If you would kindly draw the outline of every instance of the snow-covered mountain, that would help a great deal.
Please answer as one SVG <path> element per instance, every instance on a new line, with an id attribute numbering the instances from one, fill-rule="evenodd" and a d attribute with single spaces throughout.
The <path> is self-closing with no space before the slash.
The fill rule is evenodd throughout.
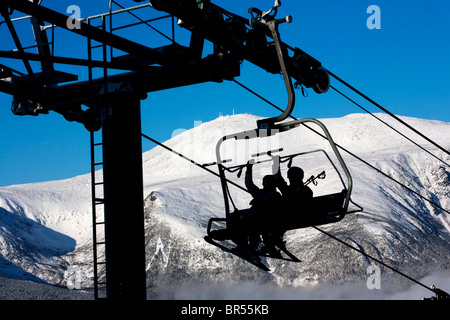
<path id="1" fill-rule="evenodd" d="M 381 266 L 379 275 L 381 289 L 368 290 L 368 267 L 376 263 L 312 228 L 290 231 L 285 236 L 287 247 L 302 261 L 298 263 L 267 259 L 271 272 L 265 272 L 203 241 L 209 218 L 225 216 L 220 179 L 159 146 L 144 154 L 144 188 L 146 223 L 147 277 L 150 298 L 373 298 L 400 297 L 394 294 L 409 287 L 411 282 Z M 85 289 L 92 286 L 92 232 L 90 174 L 65 180 L 5 187 L 0 188 L 0 277 L 26 280 L 63 286 L 72 285 L 75 277 L 78 285 Z M 343 221 L 321 228 L 417 280 L 439 274 L 439 280 L 449 285 L 450 215 L 434 206 L 407 189 L 382 175 L 345 152 L 341 152 L 353 176 L 353 201 L 364 208 L 363 212 L 348 215 Z M 380 123 L 369 115 L 353 114 L 339 119 L 323 119 L 335 142 L 443 208 L 450 209 L 450 168 Z M 167 146 L 200 163 L 215 162 L 216 142 L 224 135 L 255 128 L 257 117 L 250 115 L 223 116 L 180 134 L 166 142 Z M 285 155 L 319 148 L 331 152 L 328 142 L 306 128 L 298 127 L 279 139 L 260 140 L 258 145 L 231 143 L 223 152 L 234 161 L 243 161 L 246 155 L 282 148 Z M 312 188 L 316 195 L 339 191 L 342 187 L 338 176 L 320 152 L 295 158 L 296 164 L 304 168 L 306 178 L 325 169 L 328 177 Z M 407 122 L 444 147 L 450 150 L 450 123 L 402 117 Z M 450 164 L 450 157 L 400 126 L 382 113 L 376 115 L 406 134 L 445 162 Z M 246 193 L 230 188 L 237 208 L 246 208 L 250 199 Z M 260 178 L 272 169 L 262 164 L 255 173 L 255 184 L 260 183 Z M 243 186 L 243 179 L 233 175 L 230 179 Z M 413 298 L 431 295 L 425 290 Z M 330 285 L 344 289 L 338 291 L 330 289 Z"/>

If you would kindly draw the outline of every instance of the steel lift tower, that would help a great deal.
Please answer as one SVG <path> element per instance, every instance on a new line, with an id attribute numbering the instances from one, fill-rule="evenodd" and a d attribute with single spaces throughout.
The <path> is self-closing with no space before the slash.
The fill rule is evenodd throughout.
<path id="1" fill-rule="evenodd" d="M 13 114 L 35 116 L 53 111 L 62 115 L 68 120 L 82 123 L 90 133 L 102 130 L 103 168 L 103 198 L 93 197 L 93 206 L 104 205 L 104 213 L 106 285 L 106 299 L 146 300 L 146 278 L 141 131 L 141 101 L 151 92 L 206 82 L 220 82 L 233 79 L 240 75 L 240 64 L 244 59 L 274 74 L 283 73 L 286 86 L 292 89 L 292 78 L 300 84 L 313 89 L 318 93 L 325 93 L 330 85 L 327 71 L 321 67 L 321 63 L 298 48 L 292 48 L 281 42 L 278 27 L 280 23 L 291 22 L 291 17 L 276 20 L 275 15 L 280 2 L 276 0 L 274 8 L 267 12 L 253 8 L 249 9 L 250 19 L 238 16 L 206 0 L 170 0 L 134 1 L 144 3 L 117 11 L 128 12 L 146 7 L 154 13 L 160 11 L 167 15 L 138 22 L 148 24 L 160 18 L 170 19 L 191 32 L 190 46 L 183 46 L 174 42 L 165 46 L 153 48 L 117 35 L 106 27 L 106 19 L 117 13 L 111 10 L 105 14 L 79 20 L 76 29 L 69 26 L 70 17 L 42 5 L 40 0 L 3 0 L 0 4 L 0 12 L 3 19 L 0 23 L 8 28 L 15 45 L 14 50 L 0 50 L 0 58 L 22 62 L 26 73 L 0 63 L 0 90 L 13 96 Z M 77 58 L 58 56 L 54 54 L 54 37 L 49 41 L 47 30 L 64 29 L 85 38 L 89 43 L 87 57 Z M 14 12 L 20 12 L 30 19 L 33 28 L 37 53 L 30 53 L 23 46 L 15 22 L 23 17 L 13 18 Z M 56 70 L 57 65 L 85 67 L 89 74 L 88 80 L 78 80 L 78 75 Z M 292 95 L 285 111 L 280 116 L 257 124 L 262 128 L 267 128 L 289 116 L 294 104 Z M 103 59 L 93 60 L 91 52 L 93 47 L 90 42 L 98 42 L 103 49 Z M 204 41 L 211 41 L 214 45 L 213 53 L 205 54 Z M 108 56 L 107 49 L 114 49 L 126 54 L 116 57 Z M 93 69 L 103 70 L 103 77 L 93 78 Z M 103 20 L 98 28 L 90 24 L 96 18 Z M 39 61 L 40 70 L 33 69 L 30 61 Z M 110 0 L 110 7 L 118 2 Z"/>

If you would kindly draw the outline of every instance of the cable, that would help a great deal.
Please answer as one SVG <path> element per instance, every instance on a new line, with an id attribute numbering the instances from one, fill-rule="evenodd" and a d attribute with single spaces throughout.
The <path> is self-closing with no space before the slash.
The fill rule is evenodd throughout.
<path id="1" fill-rule="evenodd" d="M 447 166 L 450 167 L 450 165 L 420 145 L 390 125 L 366 109 L 346 95 L 331 85 L 330 88 L 331 88 L 345 98 L 357 106 L 376 119 L 381 122 L 400 135 L 415 145 L 435 158 Z"/>
<path id="2" fill-rule="evenodd" d="M 381 170 L 375 167 L 369 163 L 338 144 L 335 145 L 353 157 L 357 159 L 378 172 L 410 191 L 429 203 L 438 208 L 449 214 L 450 212 L 431 200 L 423 196 L 397 180 L 385 173 Z M 241 83 L 234 79 L 233 82 L 234 82 L 243 88 L 247 90 L 273 107 L 279 110 L 282 109 L 271 102 L 255 92 Z M 305 124 L 302 125 L 320 136 L 325 139 L 327 139 L 327 137 Z M 296 120 L 298 119 L 290 115 L 290 118 Z"/>
<path id="3" fill-rule="evenodd" d="M 429 138 L 399 118 L 367 96 L 337 76 L 333 73 L 331 71 L 327 70 L 330 75 L 340 82 L 359 95 L 376 106 L 381 110 L 385 112 L 399 122 L 432 144 L 450 156 L 450 152 Z"/>
<path id="4" fill-rule="evenodd" d="M 416 280 L 396 269 L 384 263 L 380 260 L 356 248 L 325 231 L 315 226 L 312 226 L 313 228 L 322 233 L 343 244 L 358 252 L 390 269 L 404 277 L 425 288 L 431 291 L 437 295 L 439 294 L 439 289 L 432 288 L 427 286 Z M 375 170 L 399 184 L 419 196 L 423 199 L 429 202 L 442 210 L 450 214 L 450 212 L 444 209 L 440 206 L 428 199 L 424 198 L 424 197 L 405 185 L 391 177 L 382 171 L 376 168 L 361 158 L 355 155 L 346 149 L 337 144 L 335 145 L 343 150 L 364 163 Z M 269 104 L 280 111 L 282 109 L 271 102 L 236 80 L 233 79 L 234 82 Z M 325 139 L 327 138 L 315 130 L 304 124 L 302 124 Z M 290 114 L 290 118 L 297 120 L 297 119 Z"/>
<path id="5" fill-rule="evenodd" d="M 371 259 L 390 269 L 406 278 L 423 287 L 437 294 L 438 292 L 416 280 L 396 269 L 384 263 L 378 259 L 356 248 L 325 231 L 315 226 L 312 226 L 313 228 L 326 235 L 358 252 Z M 367 165 L 400 184 L 401 185 L 406 188 L 448 213 L 450 212 L 442 208 L 438 205 L 425 198 L 408 187 L 397 181 L 380 170 L 374 167 L 365 161 L 355 155 L 337 144 L 335 145 L 340 148 L 359 160 L 364 162 Z M 279 107 L 236 80 L 233 79 L 234 82 L 269 104 L 279 110 L 282 110 Z M 326 139 L 327 138 L 315 130 L 304 124 L 308 128 L 321 136 Z M 292 119 L 297 120 L 294 116 L 290 116 Z"/>
<path id="6" fill-rule="evenodd" d="M 349 244 L 342 240 L 323 230 L 315 226 L 311 227 L 322 233 L 333 239 L 350 248 L 369 258 L 397 273 L 415 283 L 431 291 L 436 294 L 438 293 L 438 292 L 431 288 L 418 281 L 402 272 L 388 265 L 380 260 Z"/>
<path id="7" fill-rule="evenodd" d="M 220 175 L 212 170 L 207 168 L 203 165 L 195 161 L 180 153 L 158 141 L 142 133 L 141 132 L 142 137 L 143 137 L 156 144 L 177 155 L 193 164 L 202 169 L 220 178 Z M 247 192 L 248 192 L 247 189 L 246 189 L 232 181 L 226 179 L 227 182 Z"/>
<path id="8" fill-rule="evenodd" d="M 153 30 L 162 36 L 175 44 L 177 44 L 174 40 L 160 31 L 156 28 L 152 26 L 147 22 L 142 19 L 138 16 L 130 11 L 127 11 L 127 12 L 142 23 L 143 23 Z M 122 9 L 125 10 L 125 7 L 124 7 L 117 2 L 113 0 L 111 1 Z"/>

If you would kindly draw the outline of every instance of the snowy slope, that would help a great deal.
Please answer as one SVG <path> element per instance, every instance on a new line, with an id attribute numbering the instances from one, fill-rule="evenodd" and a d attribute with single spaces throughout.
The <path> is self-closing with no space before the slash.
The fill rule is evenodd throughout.
<path id="1" fill-rule="evenodd" d="M 144 154 L 144 187 L 146 222 L 148 285 L 152 297 L 176 297 L 179 287 L 211 287 L 246 283 L 293 287 L 329 284 L 356 284 L 366 290 L 367 268 L 370 264 L 369 260 L 313 229 L 291 231 L 286 235 L 287 245 L 303 262 L 297 264 L 270 260 L 271 273 L 262 272 L 247 263 L 221 251 L 203 241 L 208 218 L 224 216 L 223 199 L 219 179 L 159 146 Z M 73 270 L 77 270 L 83 287 L 90 287 L 92 278 L 90 176 L 86 175 L 65 180 L 0 188 L 0 276 L 67 285 Z M 339 224 L 323 227 L 327 231 L 412 276 L 422 278 L 435 272 L 449 269 L 450 218 L 448 214 L 437 209 L 413 193 L 383 176 L 341 150 L 354 179 L 353 200 L 364 207 L 364 212 L 348 216 Z M 450 208 L 450 169 L 368 115 L 355 114 L 337 119 L 323 119 L 335 141 L 342 146 L 444 208 Z M 254 128 L 258 118 L 250 114 L 221 117 L 178 135 L 165 144 L 199 163 L 215 162 L 215 149 L 218 139 L 227 134 Z M 285 154 L 319 148 L 330 151 L 328 143 L 309 130 L 298 128 L 280 141 L 276 139 L 257 147 L 260 152 L 283 147 Z M 316 195 L 341 190 L 339 178 L 319 154 L 304 157 L 295 164 L 304 167 L 306 177 L 326 169 L 328 177 L 313 188 Z M 401 117 L 407 122 L 446 148 L 450 148 L 450 123 Z M 233 160 L 241 158 L 243 154 L 254 152 L 253 146 L 232 146 L 225 151 Z M 391 294 L 389 283 L 411 284 L 382 268 L 382 279 L 393 279 L 384 283 L 384 293 Z M 249 199 L 245 193 L 231 189 L 237 206 L 242 209 L 247 206 Z M 416 141 L 449 163 L 450 157 L 424 141 L 408 133 Z M 261 166 L 255 177 L 257 185 L 262 175 L 270 172 L 270 167 Z M 401 129 L 383 114 L 377 116 Z M 243 180 L 234 176 L 229 178 L 241 184 Z"/>

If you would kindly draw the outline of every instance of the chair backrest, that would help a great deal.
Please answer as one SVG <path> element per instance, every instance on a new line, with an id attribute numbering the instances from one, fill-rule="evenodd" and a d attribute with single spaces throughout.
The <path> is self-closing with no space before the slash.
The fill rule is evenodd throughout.
<path id="1" fill-rule="evenodd" d="M 281 223 L 286 231 L 309 227 L 315 225 L 321 225 L 336 222 L 338 222 L 342 212 L 344 203 L 346 196 L 346 192 L 345 188 L 342 192 L 315 197 L 312 200 L 311 204 L 302 212 L 294 216 L 292 216 L 286 221 Z"/>
<path id="2" fill-rule="evenodd" d="M 346 194 L 344 189 L 342 192 L 317 197 L 313 198 L 311 210 L 312 210 L 311 215 L 315 216 L 338 215 L 342 209 L 343 203 L 345 199 Z"/>

